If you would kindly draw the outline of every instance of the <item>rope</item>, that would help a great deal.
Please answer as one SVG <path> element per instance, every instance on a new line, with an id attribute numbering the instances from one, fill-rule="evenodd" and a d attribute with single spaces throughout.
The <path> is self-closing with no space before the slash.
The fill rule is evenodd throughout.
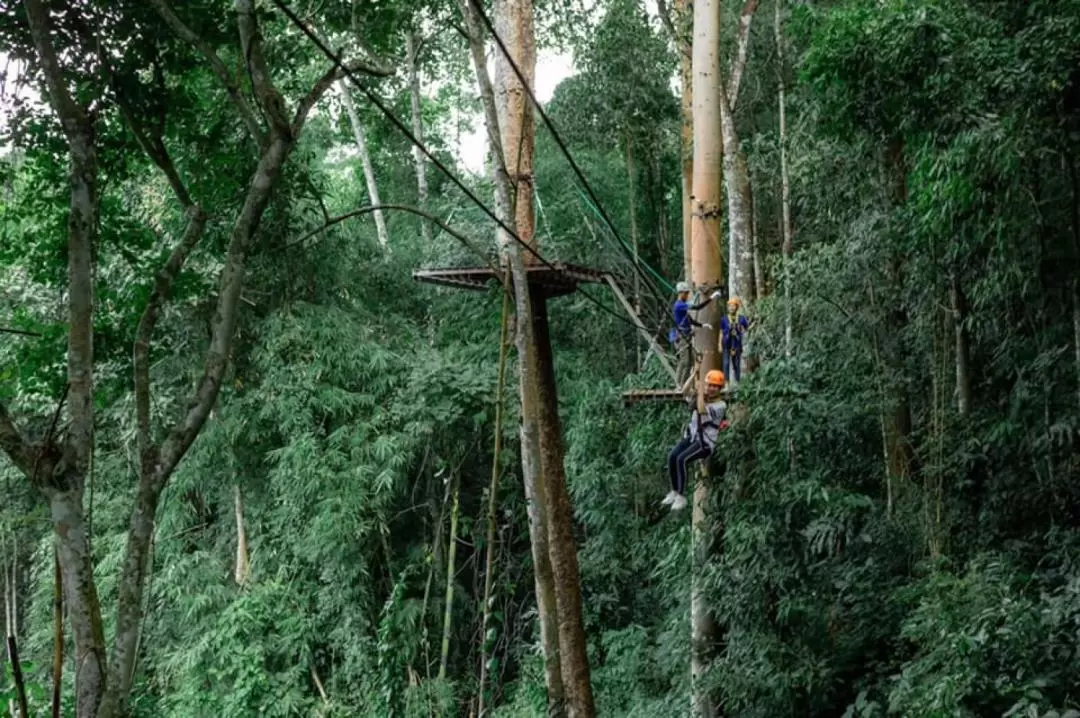
<path id="1" fill-rule="evenodd" d="M 642 265 L 668 292 L 674 292 L 675 286 L 669 282 L 656 270 L 647 262 L 638 255 L 636 261 Z M 596 215 L 601 216 L 600 210 L 582 190 L 579 186 L 575 185 L 575 189 L 577 189 L 579 194 L 586 204 Z M 629 255 L 632 263 L 634 254 L 632 247 L 629 246 L 622 237 L 617 234 L 613 234 L 614 237 Z"/>
<path id="2" fill-rule="evenodd" d="M 333 63 L 335 67 L 383 113 L 399 131 L 432 162 L 434 166 L 438 169 L 480 209 L 502 229 L 520 246 L 536 258 L 539 263 L 557 274 L 561 274 L 560 270 L 542 256 L 530 245 L 522 240 L 518 234 L 472 191 L 436 156 L 412 132 L 379 98 L 376 94 L 358 80 L 354 72 L 344 65 L 341 61 L 301 19 L 280 0 L 272 0 L 273 4 Z M 628 319 L 610 309 L 583 288 L 578 287 L 577 291 L 602 310 L 630 326 L 637 327 Z"/>
<path id="3" fill-rule="evenodd" d="M 465 0 L 471 3 L 503 54 L 556 143 L 566 158 L 577 178 L 597 207 L 605 223 L 615 236 L 619 236 L 618 230 L 601 204 L 593 189 L 552 122 L 536 97 L 532 89 L 484 10 L 479 0 Z M 635 269 L 645 280 L 646 285 L 655 296 L 663 303 L 664 299 L 659 293 L 651 279 L 640 267 L 635 265 Z"/>

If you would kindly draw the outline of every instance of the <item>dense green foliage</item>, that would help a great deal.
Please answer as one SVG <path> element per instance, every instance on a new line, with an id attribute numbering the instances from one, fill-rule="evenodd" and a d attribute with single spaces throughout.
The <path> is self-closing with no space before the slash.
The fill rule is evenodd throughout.
<path id="1" fill-rule="evenodd" d="M 721 633 L 708 681 L 727 716 L 1059 716 L 1080 708 L 1080 453 L 1080 1 L 838 0 L 800 4 L 784 13 L 787 66 L 776 66 L 772 0 L 758 7 L 737 120 L 751 166 L 767 296 L 756 302 L 750 348 L 761 366 L 740 388 L 747 413 L 721 441 L 730 471 L 716 480 L 705 587 Z M 213 415 L 166 490 L 158 518 L 132 709 L 133 716 L 466 716 L 475 697 L 482 642 L 491 646 L 497 717 L 543 716 L 544 689 L 517 439 L 516 381 L 510 373 L 501 473 L 493 629 L 479 636 L 501 297 L 414 284 L 411 269 L 479 261 L 443 231 L 424 247 L 416 216 L 388 213 L 391 252 L 380 251 L 369 215 L 294 244 L 327 218 L 368 203 L 347 117 L 330 94 L 309 123 L 261 225 L 227 382 Z M 621 404 L 621 390 L 666 382 L 653 360 L 637 371 L 637 337 L 603 287 L 586 288 L 611 314 L 578 295 L 552 303 L 552 325 L 598 713 L 623 718 L 686 716 L 689 704 L 690 521 L 661 509 L 664 458 L 685 420 L 680 407 Z M 574 52 L 579 72 L 559 86 L 547 107 L 626 243 L 633 211 L 642 256 L 672 283 L 681 264 L 677 55 L 660 22 L 632 0 L 603 0 L 593 14 L 552 2 L 538 9 L 540 39 Z M 101 605 L 114 606 L 137 465 L 129 348 L 154 274 L 183 223 L 164 181 L 108 102 L 99 121 L 103 172 L 101 234 L 96 261 L 96 454 L 88 506 Z M 0 326 L 33 334 L 0 334 L 0 396 L 31 436 L 45 434 L 64 387 L 66 159 L 48 107 L 25 105 L 9 116 L 0 163 Z M 175 40 L 136 35 L 130 47 L 140 111 L 154 115 L 153 97 L 172 107 L 165 141 L 211 217 L 209 233 L 182 273 L 155 335 L 152 378 L 157 415 L 176 417 L 201 368 L 223 248 L 253 162 L 223 93 L 200 58 Z M 400 59 L 406 27 L 430 34 L 420 58 L 425 128 L 431 147 L 464 175 L 453 154 L 462 114 L 478 107 L 462 41 L 441 26 L 458 17 L 455 3 L 328 3 L 326 33 L 359 32 L 373 52 Z M 52 542 L 47 508 L 22 475 L 0 455 L 0 556 L 17 556 L 21 638 L 33 705 L 44 714 L 52 648 Z M 597 217 L 549 134 L 537 129 L 538 236 L 545 256 L 604 267 L 632 286 L 625 250 Z M 409 146 L 373 106 L 360 105 L 383 201 L 413 205 L 418 194 Z M 278 82 L 297 97 L 326 63 L 267 5 L 264 30 Z M 491 222 L 430 166 L 431 210 L 494 256 Z M 776 78 L 787 82 L 795 255 L 781 258 Z M 902 404 L 911 415 L 909 471 L 889 472 L 887 419 Z M 12 57 L 29 56 L 18 12 L 0 5 L 0 37 Z M 437 680 L 446 581 L 456 584 L 447 680 Z M 241 496 L 252 571 L 242 586 L 234 580 L 237 496 Z M 371 82 L 403 118 L 410 111 L 402 67 L 394 77 Z M 445 575 L 452 486 L 461 494 L 457 571 Z M 665 336 L 667 306 L 643 287 L 645 321 Z M 210 18 L 200 30 L 226 48 L 235 29 Z M 226 18 L 225 2 L 205 2 L 184 15 Z M 729 43 L 740 2 L 726 2 L 724 38 Z M 89 70 L 75 81 L 85 93 L 102 86 Z M 967 379 L 958 374 L 958 335 L 967 357 Z M 468 177 L 484 199 L 492 195 L 484 177 Z M 793 323 L 792 353 L 783 344 L 789 310 Z M 970 384 L 970 408 L 959 409 L 964 381 Z"/>

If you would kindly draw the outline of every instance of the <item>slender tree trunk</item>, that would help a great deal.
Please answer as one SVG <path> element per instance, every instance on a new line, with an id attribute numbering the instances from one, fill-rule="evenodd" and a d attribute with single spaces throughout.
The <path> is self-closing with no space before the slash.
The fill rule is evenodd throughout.
<path id="1" fill-rule="evenodd" d="M 792 354 L 793 338 L 793 292 L 790 266 L 793 254 L 793 234 L 791 220 L 790 189 L 789 169 L 787 159 L 787 135 L 785 81 L 785 47 L 782 22 L 783 0 L 776 0 L 775 8 L 774 27 L 778 66 L 777 89 L 779 117 L 779 144 L 781 187 L 781 200 L 782 218 L 781 225 L 785 306 L 785 353 L 789 358 Z"/>
<path id="2" fill-rule="evenodd" d="M 439 672 L 438 676 L 440 680 L 445 679 L 447 668 L 452 627 L 453 604 L 454 594 L 457 537 L 459 510 L 460 479 L 456 475 L 453 479 L 454 484 L 451 512 L 450 532 L 448 542 L 448 551 L 443 625 Z"/>
<path id="3" fill-rule="evenodd" d="M 497 522 L 497 494 L 501 470 L 502 427 L 506 363 L 507 359 L 510 298 L 508 293 L 504 291 L 500 340 L 500 355 L 496 391 L 496 412 L 494 430 L 494 443 L 491 478 L 488 497 L 485 572 L 482 606 L 480 664 L 480 675 L 478 687 L 477 718 L 484 718 L 487 702 L 486 691 L 488 672 L 488 651 L 494 649 L 494 642 L 489 639 L 489 628 L 494 581 L 495 549 Z"/>
<path id="4" fill-rule="evenodd" d="M 688 281 L 692 274 L 692 237 L 694 142 L 694 81 L 689 33 L 685 31 L 685 26 L 689 25 L 692 12 L 692 0 L 674 0 L 677 37 L 673 38 L 679 55 L 682 92 L 680 100 L 681 116 L 681 181 L 682 203 L 684 271 L 683 275 Z"/>
<path id="5" fill-rule="evenodd" d="M 912 423 L 910 403 L 906 384 L 902 379 L 905 375 L 902 336 L 908 320 L 905 310 L 898 301 L 894 301 L 886 309 L 885 361 L 893 380 L 893 388 L 891 392 L 891 405 L 886 416 L 886 431 L 888 448 L 890 481 L 899 487 L 910 477 L 914 455 L 911 441 Z M 887 151 L 887 169 L 890 186 L 890 200 L 894 207 L 905 204 L 907 199 L 907 175 L 903 139 L 897 138 L 890 142 Z M 903 257 L 896 251 L 888 262 L 887 273 L 892 290 L 898 296 L 903 285 Z"/>
<path id="6" fill-rule="evenodd" d="M 965 417 L 970 414 L 972 403 L 972 387 L 970 371 L 970 355 L 968 335 L 966 326 L 967 312 L 967 303 L 963 288 L 958 277 L 953 276 L 950 281 L 950 300 L 952 313 L 955 342 L 955 366 L 957 393 L 957 408 L 960 416 Z"/>
<path id="7" fill-rule="evenodd" d="M 765 296 L 767 292 L 758 230 L 759 226 L 759 212 L 758 203 L 753 203 L 751 218 L 751 235 L 753 262 L 753 269 L 755 293 L 755 298 L 761 298 Z"/>
<path id="8" fill-rule="evenodd" d="M 363 126 L 350 92 L 345 81 L 341 80 L 338 84 L 353 130 L 357 149 L 360 157 L 369 197 L 372 205 L 381 205 L 373 167 L 367 145 Z M 375 210 L 373 214 L 377 230 L 378 241 L 384 249 L 389 247 L 387 231 L 383 214 L 381 210 Z"/>
<path id="9" fill-rule="evenodd" d="M 248 545 L 244 517 L 244 508 L 241 487 L 237 483 L 234 487 L 234 505 L 237 534 L 237 545 L 234 576 L 234 580 L 238 586 L 246 585 L 250 576 L 250 569 Z"/>
<path id="10" fill-rule="evenodd" d="M 724 152 L 723 163 L 728 207 L 729 245 L 730 258 L 728 272 L 729 296 L 738 296 L 747 304 L 754 300 L 755 288 L 753 283 L 754 265 L 752 226 L 753 200 L 747 158 L 740 146 L 738 136 L 728 102 L 723 99 L 723 89 L 721 89 L 721 122 Z"/>
<path id="11" fill-rule="evenodd" d="M 51 714 L 52 718 L 61 718 L 61 705 L 64 647 L 63 606 L 63 596 L 61 570 L 58 556 L 54 546 L 54 595 L 53 610 L 54 632 L 54 648 L 52 677 L 53 683 Z"/>
<path id="12" fill-rule="evenodd" d="M 635 265 L 633 293 L 635 314 L 641 316 L 641 294 L 639 264 L 639 239 L 637 221 L 635 175 L 635 167 L 631 135 L 627 131 L 625 151 L 628 179 L 629 207 L 633 256 L 633 261 Z M 636 367 L 640 371 L 642 363 L 641 344 L 635 343 L 637 354 Z"/>
<path id="13" fill-rule="evenodd" d="M 717 0 L 695 0 L 693 10 L 692 90 L 693 94 L 692 277 L 695 288 L 706 289 L 721 284 L 722 266 L 719 243 L 721 214 L 721 165 L 724 150 L 719 115 L 721 98 L 719 38 L 721 3 Z M 691 636 L 692 718 L 711 718 L 715 713 L 711 699 L 702 679 L 709 668 L 715 624 L 704 594 L 704 563 L 710 526 L 706 510 L 709 498 L 708 482 L 698 481 L 694 493 L 692 533 L 694 564 L 692 571 L 691 602 Z M 716 331 L 700 327 L 695 332 L 695 343 L 702 358 L 698 370 L 698 409 L 704 409 L 704 376 L 708 371 L 719 367 Z M 718 327 L 716 301 L 703 312 L 702 321 Z"/>
<path id="14" fill-rule="evenodd" d="M 418 140 L 423 141 L 424 133 L 420 99 L 420 89 L 418 65 L 418 39 L 415 32 L 410 31 L 405 35 L 406 45 L 406 57 L 410 90 L 412 131 Z M 428 211 L 428 186 L 426 168 L 426 157 L 415 144 L 412 149 L 416 169 L 419 207 L 424 211 Z M 429 246 L 432 239 L 430 223 L 423 219 L 420 226 L 425 246 Z"/>

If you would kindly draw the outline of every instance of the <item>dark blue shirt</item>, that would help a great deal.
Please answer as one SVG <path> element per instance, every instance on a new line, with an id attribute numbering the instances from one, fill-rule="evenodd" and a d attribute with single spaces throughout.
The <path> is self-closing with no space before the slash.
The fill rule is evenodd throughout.
<path id="1" fill-rule="evenodd" d="M 684 336 L 689 336 L 692 332 L 691 320 L 689 314 L 690 307 L 689 303 L 681 299 L 677 299 L 674 304 L 673 311 L 676 329 L 678 333 Z"/>

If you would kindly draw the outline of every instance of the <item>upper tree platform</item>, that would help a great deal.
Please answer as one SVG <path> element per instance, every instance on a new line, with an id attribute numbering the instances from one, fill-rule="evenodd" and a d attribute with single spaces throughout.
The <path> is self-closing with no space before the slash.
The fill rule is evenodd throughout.
<path id="1" fill-rule="evenodd" d="M 552 262 L 551 266 L 540 264 L 526 264 L 526 273 L 530 286 L 539 290 L 545 297 L 556 297 L 573 293 L 581 283 L 606 283 L 609 275 L 604 271 L 562 262 Z M 466 268 L 435 268 L 414 270 L 412 274 L 414 280 L 434 284 L 480 291 L 487 289 L 490 283 L 499 279 L 491 267 L 468 267 Z"/>

